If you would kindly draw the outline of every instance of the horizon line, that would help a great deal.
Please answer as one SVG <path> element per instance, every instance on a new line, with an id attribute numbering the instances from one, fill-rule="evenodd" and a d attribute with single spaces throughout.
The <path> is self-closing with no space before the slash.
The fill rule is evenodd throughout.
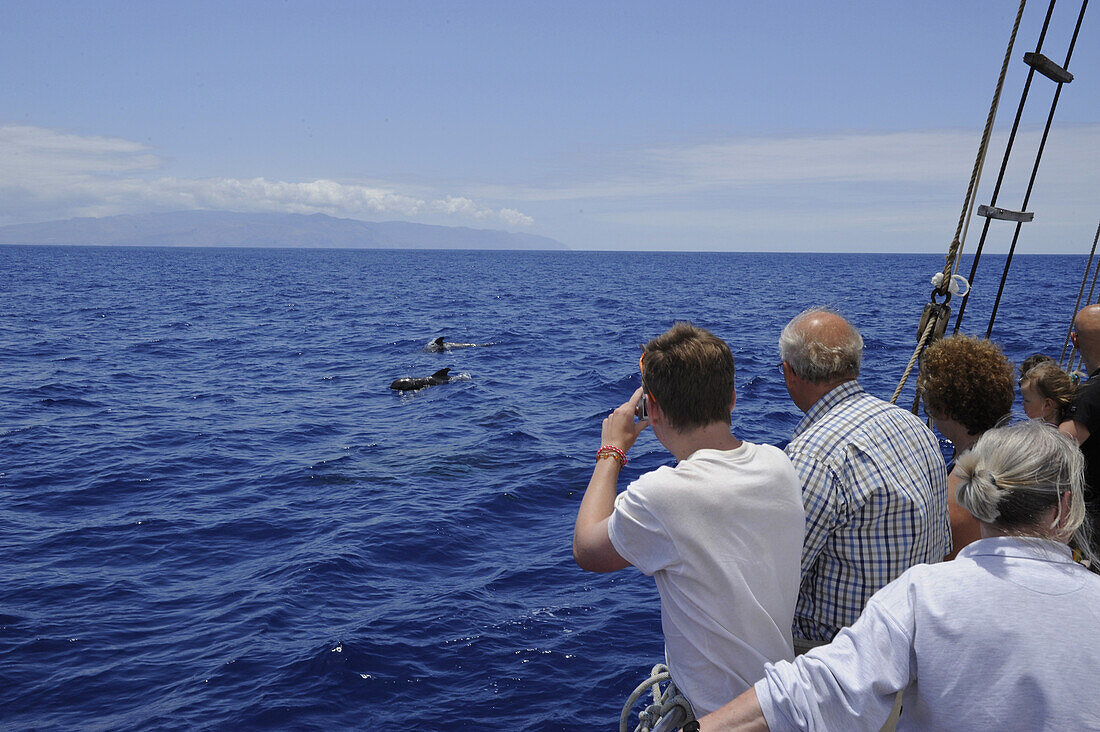
<path id="1" fill-rule="evenodd" d="M 0 247 L 62 247 L 136 249 L 208 249 L 263 250 L 341 251 L 476 252 L 560 253 L 635 254 L 766 254 L 789 255 L 884 255 L 907 256 L 947 256 L 941 252 L 931 251 L 915 251 L 905 252 L 874 250 L 794 250 L 776 249 L 772 250 L 662 249 L 630 249 L 574 248 L 570 247 L 549 249 L 527 248 L 407 247 L 360 247 L 275 245 L 261 246 L 249 245 L 133 244 L 57 243 L 0 243 Z M 1032 257 L 1057 256 L 1086 256 L 1085 253 L 1057 251 L 1042 252 L 1014 252 L 1012 256 Z M 1008 251 L 983 251 L 983 256 L 1008 256 Z M 973 256 L 972 252 L 963 251 L 961 257 Z"/>

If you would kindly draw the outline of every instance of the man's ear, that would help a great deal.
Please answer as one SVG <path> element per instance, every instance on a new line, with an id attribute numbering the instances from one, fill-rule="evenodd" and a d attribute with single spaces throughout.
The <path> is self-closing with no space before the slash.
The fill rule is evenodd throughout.
<path id="1" fill-rule="evenodd" d="M 663 425 L 664 421 L 663 417 L 663 413 L 658 402 L 651 393 L 646 393 L 647 405 L 647 410 L 649 422 L 651 426 L 656 425 Z"/>
<path id="2" fill-rule="evenodd" d="M 792 378 L 797 378 L 797 377 L 790 365 L 786 361 L 782 361 L 781 364 L 782 375 L 786 384 L 789 386 L 791 382 Z"/>
<path id="3" fill-rule="evenodd" d="M 733 393 L 730 405 L 730 412 L 733 412 L 736 404 L 737 398 L 736 388 Z"/>

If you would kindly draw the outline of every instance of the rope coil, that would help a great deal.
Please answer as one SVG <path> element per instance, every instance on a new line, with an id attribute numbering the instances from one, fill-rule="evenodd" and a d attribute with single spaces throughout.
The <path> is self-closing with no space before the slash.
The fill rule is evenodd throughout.
<path id="1" fill-rule="evenodd" d="M 652 689 L 652 701 L 639 714 L 639 721 L 633 732 L 656 732 L 667 729 L 677 729 L 695 718 L 689 702 L 679 691 L 671 677 L 670 669 L 664 664 L 657 664 L 652 668 L 650 677 L 637 686 L 624 705 L 620 718 L 619 732 L 629 732 L 629 720 L 631 711 L 636 702 L 643 697 L 648 690 Z M 668 721 L 676 726 L 670 727 L 661 722 Z M 663 690 L 659 685 L 666 682 L 668 683 Z"/>

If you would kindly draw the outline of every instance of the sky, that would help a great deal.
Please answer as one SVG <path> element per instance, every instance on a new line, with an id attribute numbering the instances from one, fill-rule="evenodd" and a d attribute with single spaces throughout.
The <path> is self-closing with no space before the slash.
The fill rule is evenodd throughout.
<path id="1" fill-rule="evenodd" d="M 371 221 L 398 220 L 523 232 L 551 237 L 574 249 L 696 251 L 945 252 L 954 233 L 1018 4 L 1009 0 L 791 2 L 538 0 L 202 2 L 0 1 L 0 225 L 185 209 L 314 213 Z M 1079 78 L 1064 87 L 1028 209 L 1036 214 L 1020 237 L 1020 253 L 1088 252 L 1100 215 L 1100 12 L 1087 13 L 1068 69 Z M 1027 72 L 1021 56 L 1035 47 L 1048 5 L 1032 1 L 1020 27 L 977 202 L 988 203 Z M 1055 85 L 1036 75 L 998 204 L 1019 210 Z M 1062 64 L 1081 4 L 1065 1 L 1055 8 L 1043 51 Z M 1006 251 L 1014 226 L 994 221 L 986 251 Z"/>

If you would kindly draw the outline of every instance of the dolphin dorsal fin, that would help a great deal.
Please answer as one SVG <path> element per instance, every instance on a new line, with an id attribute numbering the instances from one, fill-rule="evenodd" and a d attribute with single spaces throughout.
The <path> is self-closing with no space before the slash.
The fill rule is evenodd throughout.
<path id="1" fill-rule="evenodd" d="M 439 379 L 448 378 L 448 374 L 450 370 L 449 366 L 448 368 L 444 368 L 440 370 L 433 374 L 431 378 Z"/>
<path id="2" fill-rule="evenodd" d="M 433 340 L 434 345 L 442 346 L 444 342 L 444 338 L 445 337 L 441 336 Z"/>

